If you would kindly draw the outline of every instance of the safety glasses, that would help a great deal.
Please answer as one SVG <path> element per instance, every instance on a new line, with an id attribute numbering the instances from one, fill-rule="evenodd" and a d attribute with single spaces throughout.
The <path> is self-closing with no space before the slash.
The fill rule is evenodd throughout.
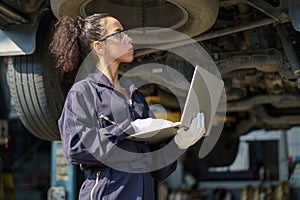
<path id="1" fill-rule="evenodd" d="M 126 34 L 127 36 L 128 34 L 127 35 L 128 31 L 129 30 L 125 29 L 108 35 L 106 36 L 104 36 L 97 40 L 101 42 L 102 41 L 106 40 L 107 38 L 114 37 L 118 39 L 119 41 L 123 41 L 122 40 Z"/>

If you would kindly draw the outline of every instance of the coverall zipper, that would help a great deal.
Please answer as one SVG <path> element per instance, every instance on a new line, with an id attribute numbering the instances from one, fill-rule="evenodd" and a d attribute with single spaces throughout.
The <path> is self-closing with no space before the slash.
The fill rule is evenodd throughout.
<path id="1" fill-rule="evenodd" d="M 137 88 L 134 88 L 130 94 L 130 97 L 127 102 L 128 102 L 130 110 L 131 119 L 134 120 L 135 120 L 134 110 L 133 107 L 132 96 L 135 91 L 137 91 Z"/>
<path id="2" fill-rule="evenodd" d="M 98 171 L 96 175 L 96 180 L 95 184 L 92 189 L 90 193 L 90 200 L 93 200 L 93 194 L 95 189 L 98 184 L 100 175 L 100 171 Z"/>

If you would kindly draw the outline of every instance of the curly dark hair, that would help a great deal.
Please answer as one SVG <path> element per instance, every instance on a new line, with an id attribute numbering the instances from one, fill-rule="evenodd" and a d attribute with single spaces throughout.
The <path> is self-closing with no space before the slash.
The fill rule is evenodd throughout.
<path id="1" fill-rule="evenodd" d="M 94 14 L 85 18 L 80 16 L 76 17 L 66 16 L 58 20 L 54 27 L 52 35 L 52 40 L 49 46 L 50 52 L 54 56 L 56 63 L 55 67 L 59 69 L 63 72 L 69 72 L 80 66 L 80 65 L 88 54 L 91 52 L 91 43 L 102 37 L 105 32 L 105 30 L 100 20 L 111 15 L 104 13 L 99 14 Z"/>

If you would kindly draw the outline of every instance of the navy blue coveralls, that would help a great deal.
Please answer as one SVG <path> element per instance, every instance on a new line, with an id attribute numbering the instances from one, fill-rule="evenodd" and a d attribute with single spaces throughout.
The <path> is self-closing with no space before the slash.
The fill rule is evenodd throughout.
<path id="1" fill-rule="evenodd" d="M 127 91 L 130 95 L 131 99 L 127 99 L 124 95 L 114 89 L 108 78 L 96 69 L 84 79 L 74 84 L 68 94 L 59 123 L 59 128 L 66 158 L 69 163 L 80 165 L 82 170 L 88 170 L 91 172 L 89 176 L 82 185 L 80 190 L 79 199 L 104 199 L 133 200 L 137 199 L 154 200 L 154 179 L 163 180 L 167 178 L 176 168 L 176 161 L 168 166 L 153 172 L 139 173 L 130 173 L 114 169 L 103 163 L 103 161 L 109 161 L 110 157 L 116 146 L 128 151 L 137 153 L 152 151 L 151 146 L 146 143 L 137 142 L 126 139 L 127 136 L 135 132 L 130 122 L 136 119 L 142 119 L 154 116 L 149 109 L 144 97 L 128 79 L 119 77 L 120 83 Z M 114 163 L 134 164 L 136 161 L 121 157 L 113 160 L 110 164 L 114 165 Z"/>

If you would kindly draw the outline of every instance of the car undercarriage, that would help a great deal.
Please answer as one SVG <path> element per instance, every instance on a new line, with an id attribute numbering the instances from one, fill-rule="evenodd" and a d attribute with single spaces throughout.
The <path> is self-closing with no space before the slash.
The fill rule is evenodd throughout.
<path id="1" fill-rule="evenodd" d="M 10 56 L 9 67 L 9 81 L 12 97 L 21 120 L 30 131 L 39 138 L 56 141 L 59 137 L 56 122 L 60 114 L 66 93 L 74 81 L 76 72 L 62 75 L 55 69 L 47 48 L 49 37 L 49 30 L 57 18 L 67 15 L 87 15 L 98 12 L 107 12 L 124 22 L 124 27 L 131 29 L 141 27 L 154 26 L 173 29 L 190 37 L 204 48 L 215 62 L 225 84 L 227 104 L 226 114 L 224 127 L 220 140 L 212 152 L 219 157 L 224 157 L 211 165 L 228 164 L 233 161 L 236 151 L 238 137 L 256 129 L 286 129 L 300 125 L 300 65 L 299 61 L 300 49 L 300 18 L 299 14 L 300 4 L 294 0 L 215 0 L 211 1 L 197 0 L 188 0 L 124 1 L 120 2 L 113 0 L 91 1 L 80 0 L 76 1 L 56 0 L 47 1 L 21 0 L 16 4 L 9 0 L 0 1 L 0 25 L 2 32 L 9 33 L 20 30 L 18 26 L 31 26 L 35 37 L 35 49 L 24 51 L 10 49 L 1 51 L 1 56 Z M 177 70 L 182 72 L 184 76 L 189 77 L 193 66 L 183 58 L 167 51 L 159 50 L 163 44 L 157 42 L 156 48 L 136 50 L 134 63 L 122 65 L 120 71 L 124 73 L 136 66 L 147 63 L 158 63 L 170 66 Z M 141 89 L 145 96 L 161 96 L 159 103 L 168 110 L 176 112 L 180 111 L 177 100 L 171 92 L 163 86 L 155 85 L 148 85 Z M 187 45 L 182 43 L 174 38 L 169 38 L 168 44 L 174 48 Z M 6 43 L 0 42 L 1 48 Z M 27 80 L 29 84 L 21 84 Z"/>

